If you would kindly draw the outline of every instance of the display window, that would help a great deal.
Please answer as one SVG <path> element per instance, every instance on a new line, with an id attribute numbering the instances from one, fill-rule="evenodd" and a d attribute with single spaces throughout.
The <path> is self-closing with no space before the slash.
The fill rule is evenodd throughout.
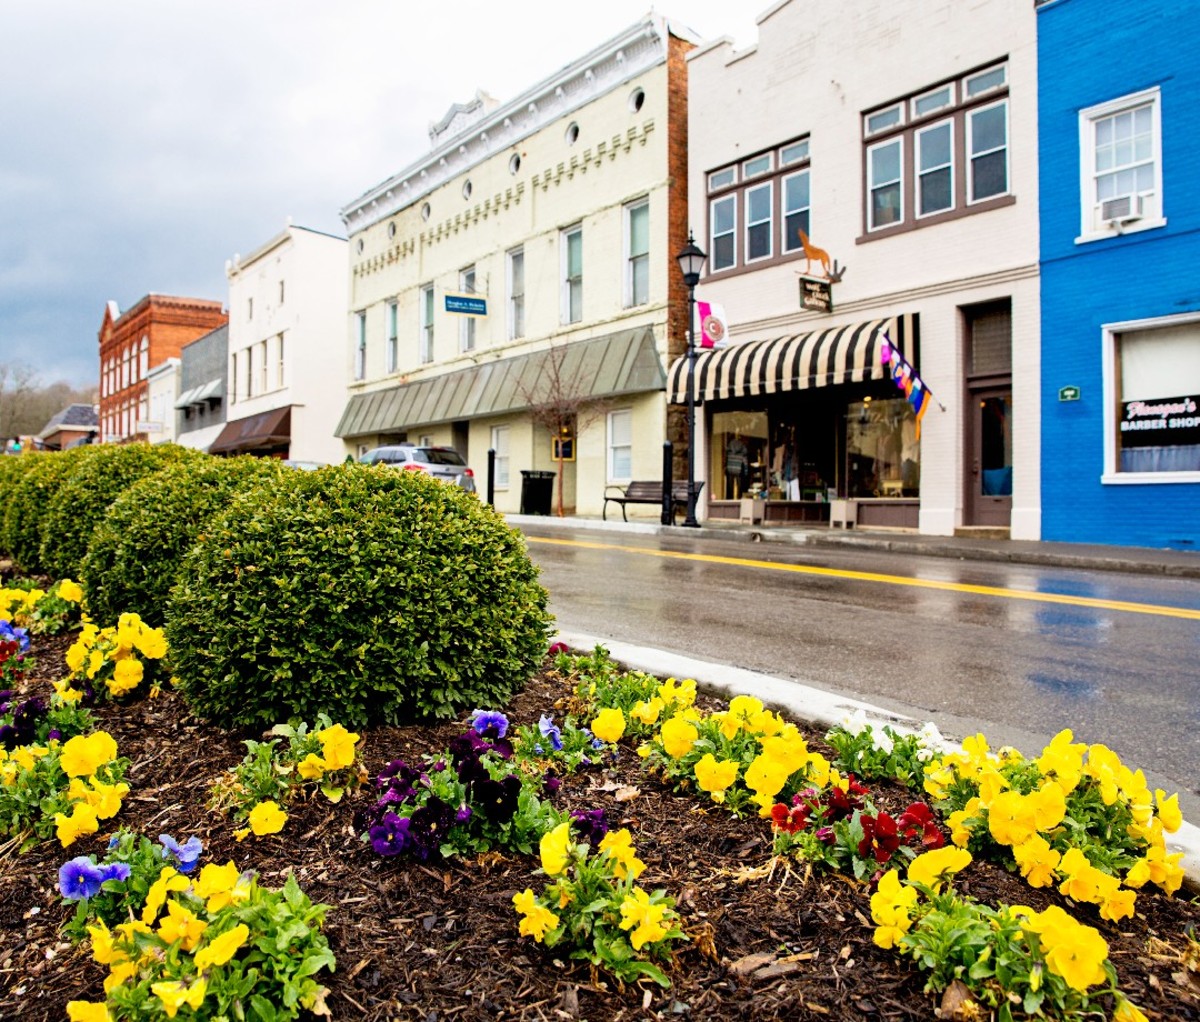
<path id="1" fill-rule="evenodd" d="M 916 422 L 911 407 L 905 399 L 874 399 L 868 395 L 861 400 L 851 402 L 848 407 L 846 433 L 846 496 L 853 498 L 890 497 L 914 497 L 919 495 L 920 463 L 919 443 L 916 438 Z"/>
<path id="2" fill-rule="evenodd" d="M 1200 480 L 1200 320 L 1167 320 L 1152 324 L 1129 324 L 1127 328 L 1111 328 L 1107 335 L 1107 388 L 1113 397 L 1107 403 L 1112 418 L 1109 433 L 1109 463 L 1105 481 L 1167 482 Z"/>

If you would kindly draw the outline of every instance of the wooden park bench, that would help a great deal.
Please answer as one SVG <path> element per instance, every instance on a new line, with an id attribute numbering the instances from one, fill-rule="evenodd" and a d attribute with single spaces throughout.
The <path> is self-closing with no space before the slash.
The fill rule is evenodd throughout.
<path id="1" fill-rule="evenodd" d="M 606 488 L 601 519 L 606 520 L 607 504 L 611 502 L 621 505 L 623 520 L 627 522 L 626 506 L 630 504 L 644 504 L 662 506 L 663 502 L 662 482 L 658 480 L 631 481 L 625 486 L 610 485 Z M 688 500 L 687 481 L 673 481 L 671 495 L 673 516 L 681 510 L 686 511 Z M 702 481 L 694 483 L 697 501 L 704 484 Z"/>

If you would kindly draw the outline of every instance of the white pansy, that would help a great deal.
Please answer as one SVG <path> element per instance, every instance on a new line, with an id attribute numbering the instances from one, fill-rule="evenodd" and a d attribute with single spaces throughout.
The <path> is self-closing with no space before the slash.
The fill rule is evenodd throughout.
<path id="1" fill-rule="evenodd" d="M 851 734 L 856 735 L 870 728 L 864 709 L 858 708 L 852 712 L 844 715 L 840 722 L 841 727 Z"/>
<path id="2" fill-rule="evenodd" d="M 886 755 L 890 755 L 894 749 L 894 743 L 892 738 L 884 730 L 872 734 L 873 743 L 876 749 L 882 752 Z"/>

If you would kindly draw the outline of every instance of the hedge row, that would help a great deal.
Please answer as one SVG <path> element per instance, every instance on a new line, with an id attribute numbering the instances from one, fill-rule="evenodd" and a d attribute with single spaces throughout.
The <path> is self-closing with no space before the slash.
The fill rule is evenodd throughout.
<path id="1" fill-rule="evenodd" d="M 453 717 L 478 705 L 503 704 L 528 679 L 543 657 L 551 625 L 547 596 L 520 536 L 475 496 L 417 473 L 347 464 L 304 473 L 270 459 L 220 459 L 172 445 L 95 446 L 8 459 L 21 465 L 0 468 L 0 547 L 24 572 L 83 579 L 89 614 L 103 626 L 127 611 L 167 630 L 171 669 L 194 711 L 223 725 L 266 725 L 295 716 L 311 719 L 322 712 L 349 725 Z"/>

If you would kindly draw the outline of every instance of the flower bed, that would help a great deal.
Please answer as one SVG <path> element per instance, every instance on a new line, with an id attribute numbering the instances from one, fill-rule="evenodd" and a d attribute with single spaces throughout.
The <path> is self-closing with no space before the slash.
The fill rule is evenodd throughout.
<path id="1" fill-rule="evenodd" d="M 325 1000 L 335 1018 L 491 1018 L 624 1017 L 926 1019 L 938 999 L 922 992 L 927 977 L 877 941 L 870 888 L 839 871 L 809 870 L 799 858 L 773 859 L 773 829 L 747 797 L 732 796 L 729 763 L 737 756 L 743 773 L 755 760 L 742 728 L 711 731 L 712 748 L 695 758 L 690 790 L 675 793 L 676 778 L 655 778 L 635 750 L 657 729 L 636 700 L 623 708 L 623 729 L 608 715 L 594 730 L 610 739 L 622 733 L 616 757 L 565 727 L 573 691 L 545 671 L 502 710 L 543 739 L 548 754 L 561 742 L 580 762 L 550 801 L 560 812 L 604 810 L 610 829 L 630 831 L 646 904 L 629 906 L 626 933 L 657 937 L 667 917 L 647 912 L 660 888 L 674 899 L 682 934 L 659 963 L 673 985 L 620 983 L 559 944 L 548 950 L 533 938 L 553 929 L 533 908 L 547 890 L 579 877 L 568 868 L 547 877 L 543 855 L 495 847 L 443 857 L 382 856 L 364 839 L 379 793 L 368 784 L 347 791 L 335 807 L 316 790 L 293 799 L 282 831 L 238 842 L 234 820 L 209 807 L 210 786 L 238 765 L 261 732 L 222 732 L 189 716 L 176 695 L 96 707 L 96 726 L 112 735 L 129 766 L 123 780 L 131 786 L 118 816 L 96 835 L 82 837 L 66 852 L 50 839 L 21 854 L 5 848 L 0 883 L 0 1018 L 63 1019 L 67 1001 L 99 999 L 107 970 L 61 935 L 72 909 L 63 906 L 57 883 L 61 863 L 78 854 L 101 853 L 114 824 L 153 837 L 162 832 L 199 837 L 206 861 L 255 870 L 267 887 L 280 888 L 290 870 L 312 902 L 330 905 L 324 930 L 337 961 Z M 1185 934 L 1200 914 L 1188 900 L 1147 888 L 1138 894 L 1136 914 L 1115 924 L 1072 906 L 1102 933 L 1122 990 L 1152 1018 L 1200 1018 L 1194 983 L 1197 947 Z M 434 727 L 364 728 L 354 754 L 374 778 L 398 757 L 411 764 L 440 756 L 465 731 L 466 719 Z M 1030 887 L 1020 874 L 977 858 L 956 877 L 954 888 L 986 904 L 1023 904 L 1040 913 L 1069 904 L 1055 889 Z M 893 782 L 868 782 L 874 819 L 904 819 L 916 796 Z M 70 638 L 35 637 L 31 685 L 57 679 Z M 836 756 L 816 732 L 801 729 L 806 758 Z M 913 813 L 899 830 L 912 845 L 923 846 L 923 814 Z M 875 829 L 867 849 L 877 862 L 890 841 Z M 739 704 L 744 722 L 774 727 L 750 705 Z M 700 711 L 724 710 L 723 704 L 700 698 Z M 563 919 L 557 901 L 541 909 Z"/>

